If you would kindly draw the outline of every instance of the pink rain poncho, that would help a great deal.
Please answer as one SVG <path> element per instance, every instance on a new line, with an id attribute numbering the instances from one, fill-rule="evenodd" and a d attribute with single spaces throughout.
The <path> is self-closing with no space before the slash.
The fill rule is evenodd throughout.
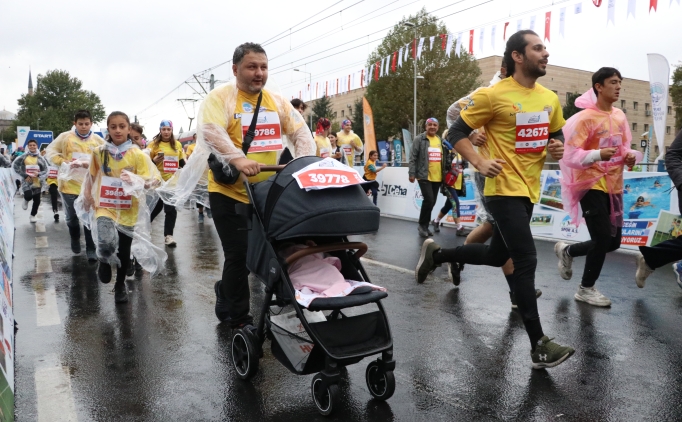
<path id="1" fill-rule="evenodd" d="M 568 119 L 563 129 L 565 140 L 565 149 L 563 158 L 559 162 L 562 174 L 561 181 L 564 210 L 568 212 L 572 222 L 577 226 L 583 221 L 580 212 L 580 201 L 590 189 L 602 190 L 609 194 L 611 211 L 610 215 L 612 236 L 616 234 L 616 229 L 623 225 L 623 177 L 624 159 L 630 153 L 634 154 L 637 161 L 641 161 L 643 154 L 630 148 L 632 137 L 627 119 L 622 110 L 615 108 L 609 113 L 598 109 L 596 96 L 591 88 L 575 101 L 575 105 L 583 110 Z M 601 161 L 600 148 L 616 147 L 616 152 L 609 161 Z"/>

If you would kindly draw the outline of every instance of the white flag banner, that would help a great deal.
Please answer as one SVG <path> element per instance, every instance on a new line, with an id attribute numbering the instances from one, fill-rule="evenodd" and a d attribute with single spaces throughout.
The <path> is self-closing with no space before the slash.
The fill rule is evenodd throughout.
<path id="1" fill-rule="evenodd" d="M 384 76 L 385 60 L 385 58 L 382 58 L 380 67 L 380 71 L 379 76 L 380 78 Z"/>
<path id="2" fill-rule="evenodd" d="M 450 57 L 450 55 L 453 45 L 453 34 L 448 34 L 447 37 L 446 49 L 446 53 L 447 57 Z M 457 55 L 459 55 L 459 49 L 457 49 Z M 457 45 L 460 46 L 461 44 L 461 40 Z M 461 39 L 461 32 L 459 35 L 460 41 Z"/>
<path id="3" fill-rule="evenodd" d="M 647 54 L 650 79 L 650 89 L 652 101 L 653 127 L 660 154 L 656 159 L 657 161 L 663 158 L 665 153 L 664 142 L 669 87 L 670 79 L 670 67 L 666 58 L 659 54 Z"/>
<path id="4" fill-rule="evenodd" d="M 410 43 L 405 46 L 405 53 L 404 60 L 406 63 L 409 57 L 409 55 L 410 45 L 412 43 Z"/>
<path id="5" fill-rule="evenodd" d="M 491 29 L 491 44 L 493 51 L 495 48 L 496 28 L 496 25 L 493 25 Z"/>
<path id="6" fill-rule="evenodd" d="M 615 0 L 608 0 L 607 26 L 609 22 L 613 23 L 615 26 Z"/>
<path id="7" fill-rule="evenodd" d="M 398 61 L 397 65 L 398 67 L 402 67 L 403 59 L 403 48 L 400 48 L 398 55 Z"/>
<path id="8" fill-rule="evenodd" d="M 462 39 L 462 32 L 458 33 L 457 37 L 456 48 L 455 46 L 457 56 L 459 57 L 461 53 Z M 452 44 L 449 40 L 449 44 L 451 45 Z"/>
<path id="9" fill-rule="evenodd" d="M 678 5 L 680 5 L 680 0 L 676 0 Z M 670 1 L 670 6 L 672 6 L 673 0 Z"/>
<path id="10" fill-rule="evenodd" d="M 520 31 L 521 31 L 522 27 L 522 19 L 518 19 L 520 20 L 517 20 L 517 32 Z"/>
<path id="11" fill-rule="evenodd" d="M 484 46 L 484 38 L 485 30 L 486 29 L 482 28 L 481 29 L 479 32 L 479 50 L 482 51 Z"/>
<path id="12" fill-rule="evenodd" d="M 430 39 L 430 44 L 429 51 L 432 51 L 433 49 L 433 47 L 435 36 L 431 36 Z"/>
<path id="13" fill-rule="evenodd" d="M 635 15 L 636 11 L 636 0 L 628 0 L 628 6 L 627 17 L 629 17 L 631 13 L 634 19 L 637 16 Z"/>
<path id="14" fill-rule="evenodd" d="M 582 3 L 580 2 L 575 4 L 574 13 L 575 14 L 580 14 L 582 11 Z"/>
<path id="15" fill-rule="evenodd" d="M 536 16 L 531 16 L 530 18 L 530 22 L 529 29 L 533 31 L 535 31 L 535 24 Z"/>
<path id="16" fill-rule="evenodd" d="M 425 39 L 423 36 L 419 41 L 417 53 L 417 59 L 420 59 L 424 44 Z"/>
<path id="17" fill-rule="evenodd" d="M 565 37 L 564 33 L 566 16 L 566 7 L 564 7 L 560 9 L 559 18 L 559 32 L 562 37 Z"/>

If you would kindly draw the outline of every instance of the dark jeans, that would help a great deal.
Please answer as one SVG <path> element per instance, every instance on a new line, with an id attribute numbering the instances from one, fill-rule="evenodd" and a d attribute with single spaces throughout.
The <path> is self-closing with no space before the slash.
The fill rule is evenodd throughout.
<path id="1" fill-rule="evenodd" d="M 455 203 L 455 209 L 456 217 L 460 218 L 460 204 L 458 196 L 455 187 L 446 187 L 446 188 L 450 194 L 452 200 L 446 196 L 447 199 L 443 207 L 441 208 L 440 213 L 446 216 L 448 212 L 453 209 L 453 200 Z"/>
<path id="2" fill-rule="evenodd" d="M 222 194 L 214 192 L 209 192 L 210 207 L 213 212 L 214 223 L 221 242 L 225 258 L 222 278 L 219 284 L 219 289 L 227 304 L 230 320 L 230 324 L 235 325 L 252 322 L 252 318 L 249 313 L 250 293 L 248 282 L 249 271 L 246 266 L 246 260 L 248 241 L 248 233 L 245 229 L 247 224 L 245 218 L 236 213 L 235 206 L 240 202 Z"/>
<path id="3" fill-rule="evenodd" d="M 62 197 L 62 203 L 64 208 L 67 227 L 68 227 L 70 235 L 72 239 L 80 239 L 80 222 L 76 214 L 74 207 L 74 202 L 78 196 L 76 195 L 60 192 Z M 91 232 L 87 227 L 83 227 L 86 244 L 86 250 L 94 250 L 96 249 Z"/>
<path id="4" fill-rule="evenodd" d="M 53 213 L 57 213 L 58 211 L 58 196 L 59 194 L 57 185 L 53 184 L 49 184 L 49 194 L 50 194 Z"/>
<path id="5" fill-rule="evenodd" d="M 370 182 L 372 183 L 367 183 L 363 185 L 362 185 L 365 192 L 371 191 L 374 205 L 377 205 L 378 195 L 378 190 L 379 186 L 378 182 L 374 181 Z"/>
<path id="6" fill-rule="evenodd" d="M 41 188 L 32 188 L 32 189 L 24 191 L 24 198 L 26 202 L 33 201 L 32 207 L 30 215 L 32 216 L 36 216 L 41 202 Z"/>
<path id="7" fill-rule="evenodd" d="M 571 245 L 568 249 L 569 255 L 573 257 L 586 256 L 585 267 L 581 283 L 583 287 L 593 287 L 601 272 L 607 253 L 617 250 L 621 246 L 622 228 L 617 228 L 616 236 L 611 236 L 610 205 L 610 199 L 607 193 L 596 190 L 589 190 L 580 201 L 581 206 L 591 240 Z"/>
<path id="8" fill-rule="evenodd" d="M 435 205 L 441 183 L 442 182 L 431 182 L 427 180 L 418 180 L 418 182 L 423 198 L 419 219 L 419 225 L 427 228 L 431 220 L 431 216 L 433 208 Z"/>
<path id="9" fill-rule="evenodd" d="M 113 220 L 106 217 L 97 217 L 98 251 L 98 256 L 100 260 L 100 265 L 109 265 L 111 256 L 116 253 L 121 263 L 117 271 L 116 282 L 121 283 L 125 281 L 127 269 L 130 265 L 130 260 L 131 246 L 133 239 L 129 236 L 117 229 Z M 128 228 L 132 232 L 133 228 Z"/>
<path id="10" fill-rule="evenodd" d="M 156 205 L 151 214 L 151 221 L 153 222 L 156 216 L 160 214 L 161 210 L 164 210 L 165 214 L 164 229 L 164 236 L 173 235 L 177 217 L 177 211 L 174 206 L 165 204 L 162 200 L 158 200 Z"/>
<path id="11" fill-rule="evenodd" d="M 682 260 L 682 236 L 676 238 L 664 241 L 654 246 L 648 247 L 642 246 L 639 248 L 648 266 L 654 270 L 670 263 Z M 682 211 L 682 192 L 678 190 L 678 205 L 680 210 Z"/>
<path id="12" fill-rule="evenodd" d="M 435 263 L 454 262 L 477 265 L 485 265 L 497 267 L 503 266 L 510 257 L 513 261 L 514 267 L 514 272 L 511 276 L 511 288 L 515 293 L 516 301 L 533 348 L 543 334 L 538 312 L 534 281 L 537 264 L 537 258 L 535 244 L 530 228 L 530 221 L 533 210 L 533 204 L 528 197 L 509 197 L 497 196 L 487 198 L 487 207 L 495 219 L 494 230 L 490 245 L 480 244 L 469 244 L 452 249 L 442 249 L 433 254 Z"/>

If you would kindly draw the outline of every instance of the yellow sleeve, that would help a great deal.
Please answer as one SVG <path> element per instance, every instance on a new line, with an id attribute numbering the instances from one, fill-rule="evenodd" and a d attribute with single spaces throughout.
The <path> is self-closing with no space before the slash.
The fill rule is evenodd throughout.
<path id="1" fill-rule="evenodd" d="M 136 174 L 141 177 L 145 180 L 148 180 L 151 176 L 151 170 L 148 165 L 146 155 L 140 151 L 139 153 L 136 153 L 136 162 L 135 166 L 136 170 Z"/>
<path id="2" fill-rule="evenodd" d="M 550 117 L 550 127 L 549 129 L 550 133 L 556 132 L 562 128 L 566 123 L 566 122 L 563 116 L 563 111 L 560 103 L 558 97 L 554 93 L 554 97 L 552 113 Z"/>
<path id="3" fill-rule="evenodd" d="M 488 94 L 489 89 L 480 89 L 471 96 L 471 98 L 460 114 L 460 116 L 467 125 L 471 128 L 480 128 L 489 122 L 494 116 L 492 104 Z"/>
<path id="4" fill-rule="evenodd" d="M 187 155 L 186 155 L 182 145 L 178 140 L 179 148 L 179 156 L 178 160 L 182 159 L 186 161 L 187 159 Z"/>
<path id="5" fill-rule="evenodd" d="M 356 149 L 362 149 L 363 145 L 362 141 L 358 135 L 356 133 L 352 141 L 352 143 Z"/>
<path id="6" fill-rule="evenodd" d="M 64 155 L 64 151 L 67 140 L 71 132 L 63 132 L 54 140 L 47 146 L 46 151 L 45 158 L 50 162 L 57 166 L 61 166 L 65 159 Z"/>
<path id="7" fill-rule="evenodd" d="M 100 149 L 98 148 L 94 150 L 93 151 L 91 159 L 91 162 L 89 166 L 89 171 L 91 176 L 96 177 L 100 169 L 99 157 L 99 153 Z M 104 152 L 105 154 L 109 152 Z"/>
<path id="8" fill-rule="evenodd" d="M 278 108 L 281 126 L 283 133 L 289 136 L 293 135 L 298 130 L 305 125 L 305 122 L 298 111 L 293 107 L 289 101 L 278 99 L 279 106 Z"/>
<path id="9" fill-rule="evenodd" d="M 201 114 L 198 121 L 202 124 L 214 124 L 223 128 L 227 128 L 228 122 L 225 108 L 224 99 L 218 94 L 223 91 L 214 90 L 205 98 L 202 107 Z"/>

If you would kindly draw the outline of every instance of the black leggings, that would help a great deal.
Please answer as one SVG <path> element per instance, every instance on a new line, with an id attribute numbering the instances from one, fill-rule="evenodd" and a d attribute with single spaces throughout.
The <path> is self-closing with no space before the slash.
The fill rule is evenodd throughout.
<path id="1" fill-rule="evenodd" d="M 57 185 L 55 184 L 50 184 L 49 189 L 49 194 L 50 194 L 53 213 L 57 213 L 58 211 L 58 198 L 59 194 Z"/>
<path id="2" fill-rule="evenodd" d="M 682 260 L 682 236 L 676 238 L 667 240 L 654 246 L 648 247 L 642 246 L 639 248 L 648 266 L 654 270 L 663 266 L 677 261 Z M 682 210 L 682 192 L 678 190 L 678 209 Z"/>
<path id="3" fill-rule="evenodd" d="M 460 204 L 458 196 L 455 188 L 447 186 L 447 189 L 450 194 L 451 198 L 446 195 L 447 200 L 439 212 L 445 216 L 451 210 L 453 210 L 453 218 L 455 213 L 457 218 L 461 217 L 460 216 Z M 455 203 L 453 209 L 453 202 Z"/>
<path id="4" fill-rule="evenodd" d="M 173 235 L 177 217 L 177 211 L 174 206 L 165 204 L 162 200 L 158 200 L 156 205 L 151 214 L 151 221 L 153 222 L 157 215 L 163 210 L 166 214 L 164 224 L 164 236 Z"/>
<path id="5" fill-rule="evenodd" d="M 41 202 L 41 188 L 32 188 L 32 189 L 24 191 L 24 197 L 25 201 L 30 202 L 32 199 L 33 201 L 31 212 L 30 216 L 36 216 Z"/>
<path id="6" fill-rule="evenodd" d="M 494 196 L 487 198 L 486 204 L 495 221 L 493 234 L 490 245 L 480 244 L 469 244 L 451 249 L 442 249 L 433 254 L 436 265 L 446 262 L 455 262 L 468 264 L 501 267 L 511 258 L 514 265 L 514 272 L 511 276 L 510 286 L 515 295 L 519 311 L 521 315 L 533 348 L 544 334 L 541 325 L 538 312 L 534 281 L 537 264 L 537 256 L 534 240 L 530 228 L 530 222 L 533 211 L 533 204 L 528 197 L 516 197 Z"/>
<path id="7" fill-rule="evenodd" d="M 131 247 L 133 239 L 123 232 L 117 229 L 113 220 L 106 217 L 99 217 L 97 220 L 97 238 L 98 236 L 97 251 L 98 257 L 100 261 L 100 265 L 109 265 L 111 257 L 115 252 L 120 262 L 120 266 L 116 275 L 116 283 L 121 283 L 125 281 L 127 270 L 130 265 L 130 261 Z M 131 226 L 128 230 L 134 230 Z"/>
<path id="8" fill-rule="evenodd" d="M 419 219 L 419 225 L 427 228 L 431 220 L 431 216 L 433 208 L 435 205 L 441 183 L 442 182 L 431 182 L 427 180 L 418 180 L 418 182 L 423 198 Z"/>
<path id="9" fill-rule="evenodd" d="M 581 206 L 591 240 L 571 245 L 568 249 L 569 255 L 573 257 L 586 256 L 585 267 L 581 283 L 583 287 L 593 287 L 601 272 L 607 253 L 617 250 L 621 245 L 622 228 L 618 226 L 615 237 L 611 233 L 610 208 L 610 199 L 607 193 L 596 190 L 589 190 L 580 201 Z"/>

